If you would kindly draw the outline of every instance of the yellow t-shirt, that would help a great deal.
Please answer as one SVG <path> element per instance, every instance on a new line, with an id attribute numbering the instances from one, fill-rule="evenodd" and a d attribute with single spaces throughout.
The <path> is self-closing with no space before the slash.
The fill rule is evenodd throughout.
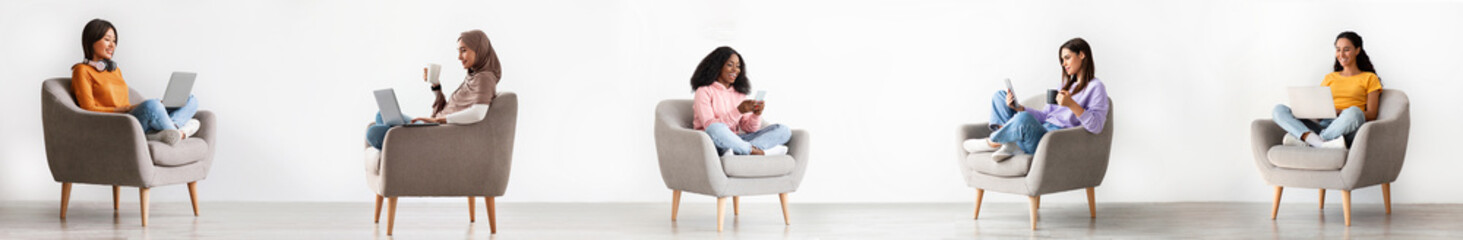
<path id="1" fill-rule="evenodd" d="M 1325 76 L 1321 86 L 1329 86 L 1332 92 L 1334 105 L 1337 110 L 1342 110 L 1354 106 L 1358 106 L 1361 110 L 1366 111 L 1366 103 L 1368 93 L 1381 90 L 1382 87 L 1378 76 L 1371 72 L 1364 72 L 1351 76 L 1342 76 L 1340 72 L 1333 72 L 1326 75 Z"/>

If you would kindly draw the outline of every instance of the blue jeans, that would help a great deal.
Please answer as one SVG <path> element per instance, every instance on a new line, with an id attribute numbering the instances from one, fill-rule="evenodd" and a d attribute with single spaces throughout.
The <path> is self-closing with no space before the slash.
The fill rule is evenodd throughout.
<path id="1" fill-rule="evenodd" d="M 1326 141 L 1333 140 L 1344 136 L 1349 144 L 1362 124 L 1366 122 L 1365 116 L 1362 110 L 1355 106 L 1345 109 L 1334 119 L 1322 119 L 1318 121 L 1306 120 L 1302 120 L 1295 117 L 1290 107 L 1280 104 L 1273 109 L 1273 120 L 1282 128 L 1290 134 L 1299 138 L 1308 132 L 1318 132 L 1321 140 Z"/>
<path id="2" fill-rule="evenodd" d="M 718 149 L 718 154 L 724 153 L 724 151 L 728 149 L 739 155 L 745 155 L 750 154 L 752 147 L 764 150 L 780 145 L 786 144 L 790 139 L 791 134 L 790 129 L 780 124 L 773 124 L 763 128 L 755 132 L 743 134 L 736 134 L 725 123 L 714 123 L 709 125 L 705 128 L 705 132 L 709 135 L 714 144 Z"/>
<path id="3" fill-rule="evenodd" d="M 366 138 L 369 145 L 377 149 L 381 149 L 386 134 L 389 129 L 396 125 L 387 125 L 382 118 L 379 112 L 375 116 L 375 125 L 368 127 L 366 134 Z M 409 116 L 403 114 L 401 118 L 409 120 L 413 118 Z"/>
<path id="4" fill-rule="evenodd" d="M 166 108 L 158 99 L 148 99 L 136 105 L 129 113 L 137 119 L 142 127 L 145 133 L 153 133 L 164 130 L 176 130 L 180 126 L 185 125 L 196 114 L 198 106 L 196 98 L 191 94 L 184 106 L 171 109 Z"/>
<path id="5" fill-rule="evenodd" d="M 1006 105 L 1006 94 L 1004 90 L 996 93 L 992 100 L 992 113 L 989 127 L 994 130 L 989 139 L 993 142 L 1005 144 L 1015 144 L 1024 152 L 1030 154 L 1034 153 L 1042 137 L 1048 132 L 1060 128 L 1052 124 L 1045 123 L 1033 117 L 1028 113 L 1015 111 Z"/>

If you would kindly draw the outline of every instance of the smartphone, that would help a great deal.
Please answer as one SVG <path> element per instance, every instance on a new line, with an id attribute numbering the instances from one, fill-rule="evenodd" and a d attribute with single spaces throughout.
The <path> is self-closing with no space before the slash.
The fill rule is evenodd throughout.
<path id="1" fill-rule="evenodd" d="M 755 101 L 761 103 L 759 102 L 763 102 L 766 92 L 765 90 L 760 90 L 756 93 L 755 97 Z"/>
<path id="2" fill-rule="evenodd" d="M 1004 81 L 1006 86 L 1006 90 L 1008 95 L 1012 96 L 1013 99 L 1016 99 L 1014 95 L 1014 89 L 1012 84 L 1009 78 L 1006 78 Z"/>

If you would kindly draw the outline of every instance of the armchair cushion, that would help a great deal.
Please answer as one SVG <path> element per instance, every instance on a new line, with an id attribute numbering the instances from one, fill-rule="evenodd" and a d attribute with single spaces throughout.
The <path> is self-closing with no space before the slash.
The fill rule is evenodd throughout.
<path id="1" fill-rule="evenodd" d="M 1019 177 L 1026 176 L 1029 171 L 1033 156 L 1029 154 L 1018 154 L 1004 161 L 998 162 L 993 160 L 990 151 L 970 153 L 963 161 L 967 161 L 964 165 L 970 168 L 969 170 L 993 176 L 1002 177 Z"/>
<path id="2" fill-rule="evenodd" d="M 202 139 L 194 137 L 190 137 L 171 145 L 158 141 L 148 141 L 147 145 L 152 158 L 153 164 L 159 166 L 180 166 L 190 164 L 206 158 L 210 155 L 208 143 Z"/>
<path id="3" fill-rule="evenodd" d="M 788 155 L 768 156 L 740 155 L 724 157 L 721 160 L 725 174 L 730 177 L 752 178 L 763 177 L 774 177 L 786 175 L 792 172 L 796 167 L 796 162 L 793 157 Z"/>
<path id="4" fill-rule="evenodd" d="M 1285 168 L 1303 170 L 1330 170 L 1332 171 L 1341 169 L 1345 162 L 1348 153 L 1348 149 L 1330 148 L 1323 148 L 1296 146 L 1274 146 L 1269 149 L 1267 156 L 1271 163 L 1278 167 Z"/>

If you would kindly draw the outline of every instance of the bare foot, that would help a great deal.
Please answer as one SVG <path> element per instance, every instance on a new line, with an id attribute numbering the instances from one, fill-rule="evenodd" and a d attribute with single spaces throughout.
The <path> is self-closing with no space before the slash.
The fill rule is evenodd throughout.
<path id="1" fill-rule="evenodd" d="M 762 150 L 755 147 L 753 147 L 750 151 L 750 155 L 762 155 L 766 154 Z"/>
<path id="2" fill-rule="evenodd" d="M 995 143 L 988 140 L 987 142 L 990 147 L 995 148 L 1000 148 L 1001 146 L 1001 144 Z"/>

